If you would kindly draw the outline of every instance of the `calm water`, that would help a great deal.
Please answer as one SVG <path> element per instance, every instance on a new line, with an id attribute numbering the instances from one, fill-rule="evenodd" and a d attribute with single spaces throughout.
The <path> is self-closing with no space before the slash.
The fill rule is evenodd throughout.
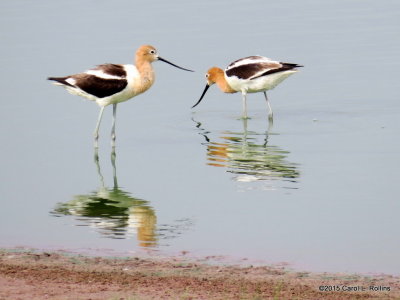
<path id="1" fill-rule="evenodd" d="M 246 258 L 271 264 L 287 262 L 294 268 L 321 271 L 374 272 L 400 274 L 400 201 L 398 189 L 400 160 L 400 93 L 398 87 L 400 60 L 400 4 L 396 1 L 309 1 L 295 2 L 243 1 L 158 1 L 134 3 L 130 1 L 70 1 L 66 2 L 5 0 L 0 2 L 0 78 L 2 93 L 0 100 L 1 175 L 0 247 L 19 246 L 110 253 L 136 254 L 149 251 L 170 256 L 187 250 L 193 256 L 220 255 L 235 259 Z M 154 44 L 163 57 L 185 67 L 195 69 L 196 73 L 183 72 L 161 62 L 154 63 L 158 80 L 150 91 L 119 106 L 117 122 L 117 147 L 114 153 L 110 147 L 111 109 L 107 108 L 101 128 L 99 152 L 94 153 L 92 135 L 98 112 L 97 105 L 73 96 L 46 81 L 46 77 L 71 74 L 105 62 L 130 63 L 138 45 Z M 241 98 L 239 94 L 227 95 L 212 87 L 199 107 L 191 110 L 205 86 L 204 72 L 213 65 L 224 67 L 235 59 L 256 54 L 306 66 L 268 94 L 276 116 L 272 127 L 266 120 L 267 111 L 262 94 L 249 95 L 249 121 L 241 121 Z"/>

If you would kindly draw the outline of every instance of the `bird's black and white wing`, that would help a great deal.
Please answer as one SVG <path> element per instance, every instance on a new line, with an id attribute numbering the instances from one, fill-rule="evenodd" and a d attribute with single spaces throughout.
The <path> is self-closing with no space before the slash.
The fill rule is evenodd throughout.
<path id="1" fill-rule="evenodd" d="M 79 74 L 62 77 L 51 77 L 47 78 L 54 81 L 58 84 L 63 85 L 70 93 L 80 95 L 92 100 L 108 97 L 116 94 L 124 90 L 128 83 L 127 76 L 127 72 L 125 65 L 115 64 L 103 64 Z"/>
<path id="2" fill-rule="evenodd" d="M 297 67 L 301 67 L 300 65 L 287 63 L 283 63 L 276 61 L 274 61 L 266 57 L 258 56 L 250 56 L 234 61 L 225 69 L 225 73 L 227 77 L 236 77 L 242 80 L 252 80 L 264 76 L 275 73 L 282 72 L 294 69 Z"/>

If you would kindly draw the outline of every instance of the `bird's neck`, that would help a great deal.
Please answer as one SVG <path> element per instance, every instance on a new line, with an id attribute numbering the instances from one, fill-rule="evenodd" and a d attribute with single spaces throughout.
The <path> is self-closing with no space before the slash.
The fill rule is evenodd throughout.
<path id="1" fill-rule="evenodd" d="M 142 78 L 145 78 L 152 81 L 154 80 L 154 71 L 151 63 L 147 61 L 136 60 L 136 67 Z"/>
<path id="2" fill-rule="evenodd" d="M 136 88 L 137 93 L 142 93 L 151 87 L 155 79 L 155 76 L 153 68 L 150 62 L 146 61 L 136 61 L 136 67 L 140 75 L 140 82 L 139 80 L 138 85 Z"/>
<path id="3" fill-rule="evenodd" d="M 226 80 L 222 71 L 217 77 L 216 79 L 216 83 L 220 89 L 222 91 L 225 93 L 235 93 L 238 91 L 233 90 Z"/>

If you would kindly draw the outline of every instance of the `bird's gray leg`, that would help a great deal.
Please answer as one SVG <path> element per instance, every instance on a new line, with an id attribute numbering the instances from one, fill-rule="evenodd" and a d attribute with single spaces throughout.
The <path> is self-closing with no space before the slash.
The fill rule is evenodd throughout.
<path id="1" fill-rule="evenodd" d="M 273 119 L 273 113 L 272 108 L 268 99 L 267 94 L 264 90 L 264 95 L 267 103 L 268 109 L 269 107 L 269 112 L 268 117 L 270 121 L 271 123 Z"/>
<path id="2" fill-rule="evenodd" d="M 112 148 L 111 157 L 111 161 L 113 169 L 113 175 L 114 185 L 114 189 L 118 189 L 117 175 L 116 170 L 116 156 L 115 147 Z"/>
<path id="3" fill-rule="evenodd" d="M 94 151 L 94 161 L 96 165 L 97 171 L 98 174 L 100 179 L 101 185 L 103 188 L 105 187 L 104 178 L 101 172 L 101 170 L 99 160 L 98 148 L 95 148 Z"/>
<path id="4" fill-rule="evenodd" d="M 113 119 L 112 123 L 111 140 L 112 138 L 111 144 L 112 142 L 112 147 L 115 147 L 115 143 L 116 137 L 115 131 L 116 115 L 117 104 L 113 104 Z"/>
<path id="5" fill-rule="evenodd" d="M 103 113 L 105 107 L 103 105 L 100 109 L 100 111 L 97 122 L 96 127 L 94 133 L 94 147 L 97 148 L 98 148 L 99 129 L 99 128 L 101 121 Z"/>
<path id="6" fill-rule="evenodd" d="M 247 112 L 247 102 L 246 93 L 244 92 L 242 92 L 242 97 L 243 113 L 243 117 L 244 119 L 248 119 Z"/>

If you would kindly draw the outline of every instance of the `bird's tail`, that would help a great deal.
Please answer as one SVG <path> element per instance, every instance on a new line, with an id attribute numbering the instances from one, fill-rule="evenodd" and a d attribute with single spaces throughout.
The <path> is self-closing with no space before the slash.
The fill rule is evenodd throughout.
<path id="1" fill-rule="evenodd" d="M 301 67 L 305 67 L 302 65 L 301 65 L 293 63 L 280 63 L 284 66 L 282 67 L 285 68 L 288 70 Z"/>
<path id="2" fill-rule="evenodd" d="M 74 87 L 74 86 L 67 82 L 67 79 L 70 77 L 49 77 L 46 79 L 53 81 L 55 81 L 55 84 L 58 84 L 67 86 Z"/>

